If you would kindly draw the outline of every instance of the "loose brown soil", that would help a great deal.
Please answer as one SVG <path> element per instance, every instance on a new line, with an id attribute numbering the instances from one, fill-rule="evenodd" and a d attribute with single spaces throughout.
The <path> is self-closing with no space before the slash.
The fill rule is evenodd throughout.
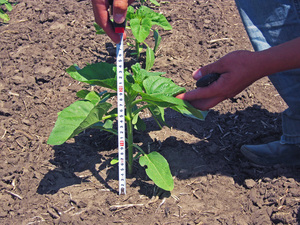
<path id="1" fill-rule="evenodd" d="M 89 0 L 68 1 L 64 0 L 25 0 L 19 2 L 10 13 L 11 21 L 0 26 L 0 150 L 0 224 L 300 224 L 300 200 L 299 167 L 256 167 L 240 154 L 239 148 L 244 144 L 258 144 L 280 139 L 281 131 L 281 112 L 287 107 L 267 78 L 258 81 L 234 98 L 227 100 L 210 110 L 206 120 L 200 121 L 185 117 L 171 110 L 166 110 L 166 119 L 169 126 L 160 130 L 153 120 L 146 114 L 147 132 L 135 134 L 135 142 L 145 149 L 157 150 L 167 158 L 175 181 L 175 188 L 170 194 L 157 192 L 152 182 L 147 177 L 143 169 L 136 163 L 134 176 L 127 178 L 127 195 L 118 196 L 117 168 L 108 163 L 117 154 L 116 139 L 94 130 L 90 130 L 60 146 L 48 146 L 46 142 L 57 118 L 57 113 L 76 99 L 76 92 L 85 85 L 72 80 L 64 70 L 75 62 L 81 67 L 87 63 L 105 61 L 111 63 L 115 62 L 115 45 L 105 36 L 95 35 L 91 5 Z M 193 0 L 179 1 L 171 0 L 154 9 L 165 15 L 173 27 L 173 31 L 161 31 L 162 41 L 153 70 L 167 72 L 165 76 L 172 78 L 175 82 L 189 90 L 195 88 L 195 83 L 191 76 L 192 71 L 215 60 L 232 51 L 240 49 L 252 50 L 233 0 Z"/>

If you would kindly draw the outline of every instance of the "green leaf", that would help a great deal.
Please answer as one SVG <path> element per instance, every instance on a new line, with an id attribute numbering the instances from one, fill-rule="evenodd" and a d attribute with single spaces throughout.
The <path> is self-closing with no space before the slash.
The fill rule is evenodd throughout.
<path id="1" fill-rule="evenodd" d="M 150 179 L 159 187 L 167 191 L 172 191 L 174 187 L 174 183 L 170 169 L 167 161 L 162 155 L 157 152 L 152 152 L 149 154 L 147 154 L 140 157 L 139 162 L 142 167 L 147 166 L 145 170 Z"/>
<path id="2" fill-rule="evenodd" d="M 126 20 L 130 20 L 129 21 L 137 16 L 135 14 L 134 12 L 134 8 L 131 6 L 130 5 L 127 9 Z"/>
<path id="3" fill-rule="evenodd" d="M 101 62 L 100 63 L 96 63 L 94 64 L 88 65 L 82 69 L 78 69 L 77 65 L 73 65 L 66 70 L 69 75 L 76 80 L 87 83 L 93 85 L 97 85 L 115 90 L 117 89 L 116 76 L 115 69 L 115 65 L 107 63 Z"/>
<path id="4" fill-rule="evenodd" d="M 119 162 L 118 158 L 115 158 L 111 160 L 110 164 L 113 165 L 117 164 Z"/>
<path id="5" fill-rule="evenodd" d="M 101 98 L 100 97 L 95 91 L 92 91 L 88 93 L 85 97 L 85 99 L 89 101 L 93 104 L 96 105 L 99 101 L 100 103 Z"/>
<path id="6" fill-rule="evenodd" d="M 7 2 L 6 4 L 5 2 L 5 5 L 8 11 L 12 11 L 12 9 L 13 9 L 11 4 Z"/>
<path id="7" fill-rule="evenodd" d="M 140 19 L 138 18 L 134 18 L 130 20 L 130 25 L 132 32 L 132 33 L 137 40 L 141 43 L 142 42 L 147 38 L 150 33 L 151 25 L 151 20 L 148 18 L 144 18 Z"/>
<path id="8" fill-rule="evenodd" d="M 8 22 L 10 19 L 8 15 L 1 9 L 0 10 L 0 18 L 3 19 L 4 23 Z"/>
<path id="9" fill-rule="evenodd" d="M 146 129 L 146 125 L 144 121 L 143 121 L 138 115 L 137 120 L 134 125 L 134 128 L 137 130 L 141 131 L 145 131 Z"/>
<path id="10" fill-rule="evenodd" d="M 106 34 L 106 32 L 102 29 L 104 28 L 102 28 L 96 23 L 93 24 L 96 31 L 96 34 Z"/>
<path id="11" fill-rule="evenodd" d="M 172 96 L 177 95 L 180 93 L 185 92 L 185 88 L 181 87 L 180 87 L 174 83 L 171 79 L 163 77 L 155 76 L 151 76 L 144 80 L 143 83 L 145 90 L 147 94 L 157 94 L 164 93 L 164 95 L 168 96 Z"/>
<path id="12" fill-rule="evenodd" d="M 153 50 L 149 47 L 147 47 L 146 54 L 146 68 L 144 68 L 148 71 L 153 67 L 155 59 L 155 56 Z"/>
<path id="13" fill-rule="evenodd" d="M 86 95 L 91 91 L 85 90 L 81 90 L 77 92 L 76 95 L 76 96 L 80 98 L 85 99 Z"/>
<path id="14" fill-rule="evenodd" d="M 172 96 L 167 96 L 164 94 L 153 94 L 149 95 L 144 93 L 141 94 L 143 101 L 144 101 L 150 104 L 151 104 L 166 108 L 170 108 L 186 115 L 195 118 L 202 120 L 204 120 L 206 115 L 207 115 L 207 112 L 203 111 L 201 111 L 195 108 L 187 102 Z"/>
<path id="15" fill-rule="evenodd" d="M 158 47 L 159 46 L 161 41 L 161 37 L 158 32 L 158 30 L 154 30 L 154 34 L 155 44 L 154 49 L 153 49 L 155 53 L 157 51 Z"/>
<path id="16" fill-rule="evenodd" d="M 154 105 L 152 105 L 148 107 L 155 120 L 161 129 L 163 126 L 167 126 L 166 121 L 165 123 L 164 113 L 164 109 L 165 108 L 161 107 Z"/>
<path id="17" fill-rule="evenodd" d="M 162 72 L 150 72 L 144 69 L 142 69 L 139 63 L 135 63 L 131 68 L 133 72 L 133 76 L 136 83 L 138 83 L 142 88 L 143 84 L 143 81 L 147 78 L 151 76 L 160 76 L 166 73 Z"/>
<path id="18" fill-rule="evenodd" d="M 160 6 L 160 4 L 155 0 L 150 0 L 150 2 L 156 6 Z"/>
<path id="19" fill-rule="evenodd" d="M 152 26 L 153 25 L 157 25 L 161 27 L 165 30 L 171 30 L 172 28 L 172 27 L 163 14 L 158 13 L 154 13 L 156 14 L 151 17 Z"/>
<path id="20" fill-rule="evenodd" d="M 102 120 L 103 115 L 106 113 L 111 106 L 111 104 L 107 103 L 100 103 L 96 105 L 88 101 L 84 101 L 80 100 L 72 104 L 68 107 L 61 111 L 56 122 L 54 127 L 50 135 L 47 143 L 51 145 L 58 145 L 62 144 L 69 139 L 75 136 L 84 130 L 88 128 L 94 124 Z"/>

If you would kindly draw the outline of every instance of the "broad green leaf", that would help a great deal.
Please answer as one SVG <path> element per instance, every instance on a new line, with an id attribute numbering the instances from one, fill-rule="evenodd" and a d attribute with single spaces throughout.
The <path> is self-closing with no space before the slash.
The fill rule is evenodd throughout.
<path id="1" fill-rule="evenodd" d="M 146 54 L 146 68 L 144 68 L 148 71 L 153 67 L 155 59 L 155 56 L 153 50 L 149 47 L 147 47 Z"/>
<path id="2" fill-rule="evenodd" d="M 127 9 L 126 20 L 130 20 L 129 21 L 137 16 L 135 14 L 134 11 L 135 11 L 133 7 L 131 6 L 130 5 Z"/>
<path id="3" fill-rule="evenodd" d="M 116 90 L 117 87 L 116 80 L 115 65 L 107 63 L 99 62 L 101 63 L 97 63 L 85 66 L 83 69 L 79 69 L 76 65 L 73 65 L 66 70 L 69 75 L 76 80 L 90 84 L 95 85 L 106 87 L 111 89 Z"/>
<path id="4" fill-rule="evenodd" d="M 199 110 L 195 108 L 187 102 L 172 96 L 167 96 L 164 94 L 153 94 L 149 95 L 144 93 L 145 94 L 141 94 L 143 101 L 147 102 L 147 103 L 167 108 L 171 108 L 179 112 L 189 116 L 195 118 L 202 120 L 204 120 L 204 119 L 207 114 L 208 113 L 204 111 L 204 112 Z"/>
<path id="5" fill-rule="evenodd" d="M 207 111 L 202 111 L 195 108 L 191 106 L 190 107 L 180 106 L 174 106 L 170 108 L 174 109 L 173 110 L 177 111 L 186 116 L 191 118 L 200 120 L 204 120 L 207 114 Z"/>
<path id="6" fill-rule="evenodd" d="M 158 30 L 154 30 L 154 34 L 155 44 L 153 51 L 154 49 L 154 52 L 156 52 L 161 41 L 161 37 L 158 32 Z"/>
<path id="7" fill-rule="evenodd" d="M 88 93 L 85 97 L 85 99 L 89 101 L 93 104 L 96 105 L 99 101 L 100 103 L 101 98 L 100 97 L 95 91 L 92 91 Z"/>
<path id="8" fill-rule="evenodd" d="M 143 82 L 146 78 L 147 78 L 151 76 L 160 76 L 166 73 L 162 72 L 150 72 L 144 69 L 142 69 L 139 63 L 135 63 L 131 68 L 133 72 L 133 76 L 136 83 L 138 83 L 142 88 Z"/>
<path id="9" fill-rule="evenodd" d="M 141 43 L 142 42 L 147 38 L 150 33 L 151 25 L 151 20 L 148 18 L 144 18 L 140 19 L 138 18 L 134 18 L 130 20 L 130 25 L 132 32 L 132 33 L 137 40 Z"/>
<path id="10" fill-rule="evenodd" d="M 181 87 L 180 87 L 174 83 L 171 79 L 163 77 L 155 76 L 151 76 L 144 80 L 143 83 L 145 90 L 147 94 L 155 94 L 164 93 L 164 95 L 168 96 L 172 96 L 177 95 L 180 93 L 185 92 L 185 88 Z"/>
<path id="11" fill-rule="evenodd" d="M 165 30 L 171 30 L 172 28 L 172 27 L 163 14 L 157 13 L 156 13 L 152 15 L 151 18 L 152 25 L 157 25 L 161 27 Z"/>
<path id="12" fill-rule="evenodd" d="M 82 101 L 82 100 L 74 103 L 60 112 L 60 113 L 53 129 L 50 135 L 47 143 L 53 145 L 58 145 L 62 144 L 69 139 L 75 136 L 84 130 L 88 128 L 94 124 L 102 120 L 103 115 L 106 113 L 111 106 L 111 104 L 107 103 L 102 103 L 95 105 L 88 101 Z"/>
<path id="13" fill-rule="evenodd" d="M 140 157 L 139 162 L 142 167 L 147 166 L 146 170 L 145 168 L 146 173 L 153 182 L 159 187 L 167 191 L 172 191 L 174 187 L 174 183 L 170 169 L 167 161 L 162 155 L 157 152 L 152 152 L 149 154 L 147 154 Z"/>

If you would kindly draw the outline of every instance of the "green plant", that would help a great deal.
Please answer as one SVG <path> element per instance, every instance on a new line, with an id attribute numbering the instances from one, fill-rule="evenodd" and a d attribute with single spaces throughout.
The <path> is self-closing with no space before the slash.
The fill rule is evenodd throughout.
<path id="1" fill-rule="evenodd" d="M 159 72 L 150 72 L 144 69 L 142 69 L 138 63 L 131 67 L 132 74 L 126 68 L 124 72 L 125 74 L 124 86 L 126 111 L 125 115 L 127 130 L 128 174 L 132 173 L 133 160 L 139 158 L 139 162 L 142 167 L 147 165 L 146 172 L 150 179 L 159 187 L 170 192 L 174 185 L 168 162 L 162 155 L 155 151 L 148 154 L 144 152 L 142 148 L 133 143 L 133 129 L 141 130 L 145 130 L 146 125 L 140 117 L 140 113 L 145 109 L 149 110 L 160 127 L 165 126 L 164 108 L 170 108 L 191 117 L 204 120 L 206 113 L 198 110 L 191 106 L 189 103 L 175 97 L 179 93 L 185 92 L 185 88 L 177 86 L 171 79 L 161 76 L 165 73 Z M 115 65 L 102 62 L 88 65 L 81 69 L 74 65 L 67 69 L 67 73 L 73 78 L 78 81 L 107 88 L 112 91 L 107 91 L 99 93 L 94 91 L 84 90 L 77 92 L 77 96 L 82 99 L 72 104 L 63 110 L 58 114 L 58 118 L 48 140 L 48 144 L 54 145 L 58 145 L 62 144 L 69 139 L 77 135 L 88 128 L 96 128 L 117 135 L 117 131 L 113 127 L 114 120 L 117 118 L 117 108 L 111 109 L 112 105 L 110 102 L 113 96 L 116 96 L 117 86 L 116 69 Z M 134 158 L 134 149 L 139 150 Z"/>
<path id="2" fill-rule="evenodd" d="M 9 16 L 5 13 L 3 9 L 0 8 L 0 18 L 3 19 L 3 20 L 5 23 L 9 21 L 10 20 Z M 6 8 L 6 10 L 10 11 L 12 10 L 12 6 L 11 3 L 10 3 L 6 0 L 0 0 L 0 5 L 4 5 Z"/>
<path id="3" fill-rule="evenodd" d="M 152 67 L 154 63 L 155 58 L 155 54 L 161 41 L 161 37 L 159 34 L 157 29 L 153 30 L 152 27 L 155 25 L 159 26 L 165 30 L 171 30 L 172 27 L 167 20 L 164 15 L 156 12 L 146 6 L 141 6 L 136 10 L 131 6 L 129 5 L 126 18 L 129 22 L 129 27 L 131 30 L 134 37 L 135 44 L 131 46 L 135 46 L 136 55 L 139 59 L 141 50 L 146 46 L 146 64 L 145 69 L 149 71 Z M 150 34 L 150 31 L 153 31 L 153 36 L 155 41 L 153 49 L 149 47 L 149 46 L 145 41 Z"/>
<path id="4" fill-rule="evenodd" d="M 128 39 L 134 40 L 134 44 L 126 43 L 135 49 L 135 53 L 131 54 L 136 56 L 139 60 L 141 51 L 145 48 L 143 47 L 146 46 L 146 62 L 145 69 L 148 71 L 153 67 L 155 59 L 155 53 L 158 49 L 159 45 L 161 41 L 161 37 L 157 29 L 153 30 L 152 27 L 156 25 L 166 30 L 171 30 L 172 27 L 167 20 L 164 15 L 156 12 L 146 6 L 142 5 L 136 10 L 131 6 L 128 7 L 126 18 L 128 25 L 126 28 L 131 30 L 134 38 L 128 37 Z M 151 30 L 153 32 L 154 44 L 153 50 L 145 41 L 150 34 Z M 96 24 L 94 24 L 97 34 L 105 34 L 102 28 Z"/>

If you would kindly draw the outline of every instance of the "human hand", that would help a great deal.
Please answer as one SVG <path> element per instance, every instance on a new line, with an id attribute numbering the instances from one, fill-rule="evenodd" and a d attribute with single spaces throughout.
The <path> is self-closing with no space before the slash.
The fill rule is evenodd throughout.
<path id="1" fill-rule="evenodd" d="M 126 18 L 127 9 L 128 7 L 135 0 L 92 0 L 94 14 L 96 23 L 102 28 L 111 39 L 113 41 L 116 43 L 120 43 L 120 35 L 116 33 L 115 33 L 114 29 L 113 24 L 110 19 L 110 14 L 109 9 L 110 5 L 109 3 L 113 1 L 113 18 L 115 22 L 120 24 L 124 22 Z M 123 38 L 125 39 L 126 38 L 126 34 L 124 34 Z"/>
<path id="2" fill-rule="evenodd" d="M 255 53 L 248 51 L 236 51 L 228 54 L 223 57 L 217 61 L 213 63 L 194 71 L 193 76 L 194 79 L 197 80 L 209 73 L 217 73 L 221 74 L 220 78 L 216 81 L 206 87 L 200 88 L 178 95 L 177 98 L 182 99 L 188 101 L 196 108 L 203 110 L 207 110 L 211 108 L 219 103 L 225 99 L 233 97 L 239 93 L 254 82 L 263 76 L 259 69 L 261 64 L 255 56 Z"/>

